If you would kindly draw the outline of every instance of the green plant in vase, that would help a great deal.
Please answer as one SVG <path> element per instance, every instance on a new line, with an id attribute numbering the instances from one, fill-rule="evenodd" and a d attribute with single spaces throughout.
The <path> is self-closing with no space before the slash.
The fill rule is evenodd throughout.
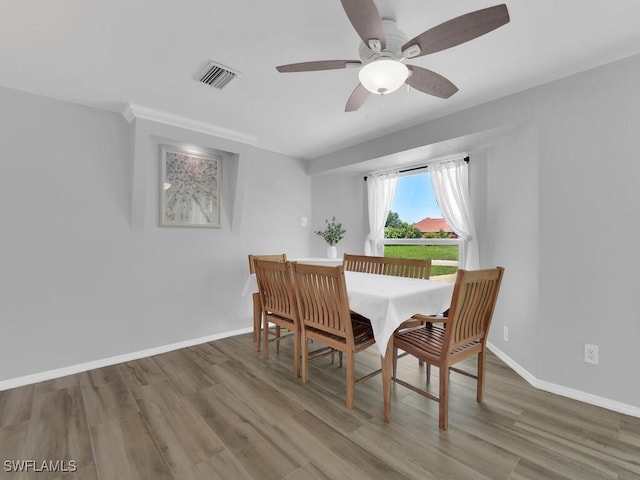
<path id="1" fill-rule="evenodd" d="M 342 224 L 336 221 L 335 215 L 330 221 L 325 219 L 326 229 L 315 231 L 315 233 L 323 238 L 329 246 L 327 256 L 330 258 L 337 258 L 337 250 L 335 246 L 339 241 L 343 239 L 346 232 L 346 230 L 342 228 Z"/>

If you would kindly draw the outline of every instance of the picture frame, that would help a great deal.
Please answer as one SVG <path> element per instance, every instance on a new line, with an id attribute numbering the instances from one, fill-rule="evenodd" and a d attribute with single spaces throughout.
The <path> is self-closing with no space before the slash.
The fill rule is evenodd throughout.
<path id="1" fill-rule="evenodd" d="M 162 146 L 161 153 L 161 191 L 160 226 L 171 227 L 196 227 L 221 228 L 221 176 L 222 156 L 187 152 L 173 147 Z"/>

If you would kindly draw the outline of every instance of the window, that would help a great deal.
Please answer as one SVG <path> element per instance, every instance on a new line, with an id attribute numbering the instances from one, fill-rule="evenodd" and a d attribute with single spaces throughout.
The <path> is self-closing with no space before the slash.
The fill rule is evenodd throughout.
<path id="1" fill-rule="evenodd" d="M 394 198 L 385 229 L 385 242 L 384 255 L 389 257 L 412 258 L 432 258 L 432 265 L 431 276 L 448 281 L 453 281 L 457 268 L 458 262 L 459 242 L 456 235 L 446 223 L 435 199 L 429 173 L 423 172 L 414 174 L 399 177 Z"/>

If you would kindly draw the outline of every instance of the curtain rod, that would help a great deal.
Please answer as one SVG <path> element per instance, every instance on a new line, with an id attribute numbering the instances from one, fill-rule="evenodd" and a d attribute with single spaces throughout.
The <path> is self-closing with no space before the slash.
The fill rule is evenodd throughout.
<path id="1" fill-rule="evenodd" d="M 417 170 L 426 169 L 428 168 L 428 164 L 423 166 L 414 167 L 406 169 L 400 170 L 399 169 L 398 173 L 404 173 Z M 463 160 L 467 163 L 469 163 L 470 158 L 471 157 L 467 156 Z M 368 177 L 364 175 L 364 181 L 366 182 Z"/>

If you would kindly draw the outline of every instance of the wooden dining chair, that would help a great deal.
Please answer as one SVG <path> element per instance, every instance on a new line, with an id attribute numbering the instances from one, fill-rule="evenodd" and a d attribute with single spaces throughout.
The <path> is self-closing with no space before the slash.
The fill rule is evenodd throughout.
<path id="1" fill-rule="evenodd" d="M 412 259 L 358 255 L 354 255 L 345 253 L 343 257 L 343 263 L 345 271 L 352 271 L 365 273 L 391 275 L 396 276 L 412 278 L 429 279 L 431 268 L 431 259 Z"/>
<path id="2" fill-rule="evenodd" d="M 376 371 L 359 379 L 354 378 L 355 354 L 367 348 L 375 343 L 371 325 L 352 323 L 349 307 L 343 266 L 332 267 L 294 263 L 293 268 L 301 330 L 302 364 L 302 382 L 307 383 L 309 358 L 308 341 L 318 342 L 345 354 L 347 358 L 346 379 L 346 407 L 351 410 L 354 405 L 354 396 L 355 384 L 370 378 Z"/>
<path id="3" fill-rule="evenodd" d="M 253 341 L 256 345 L 257 351 L 260 351 L 261 347 L 261 334 L 262 326 L 261 307 L 259 293 L 255 292 L 252 296 L 253 306 Z M 260 255 L 248 255 L 249 267 L 249 274 L 255 274 L 255 259 L 283 262 L 287 262 L 287 258 L 285 253 L 282 254 Z M 276 327 L 275 335 L 279 337 L 279 327 Z"/>
<path id="4" fill-rule="evenodd" d="M 269 359 L 269 343 L 275 341 L 277 345 L 277 351 L 279 351 L 279 344 L 281 339 L 280 328 L 274 338 L 269 338 L 269 324 L 273 323 L 277 327 L 292 331 L 294 339 L 294 377 L 300 377 L 300 344 L 301 332 L 291 266 L 291 262 L 285 262 L 265 260 L 255 260 L 255 272 L 258 285 L 263 323 L 263 359 Z"/>
<path id="5" fill-rule="evenodd" d="M 457 275 L 450 308 L 447 317 L 419 316 L 425 325 L 420 328 L 398 329 L 390 341 L 383 363 L 384 420 L 390 422 L 390 386 L 392 381 L 400 384 L 426 397 L 439 402 L 439 429 L 446 430 L 448 426 L 449 370 L 477 379 L 477 402 L 483 402 L 486 347 L 487 337 L 504 271 L 503 266 L 492 269 L 469 271 L 459 269 Z M 439 367 L 439 397 L 425 391 L 397 378 L 395 366 L 399 349 L 427 363 L 428 370 L 431 365 Z M 472 374 L 452 366 L 473 355 L 477 355 L 477 374 Z"/>

